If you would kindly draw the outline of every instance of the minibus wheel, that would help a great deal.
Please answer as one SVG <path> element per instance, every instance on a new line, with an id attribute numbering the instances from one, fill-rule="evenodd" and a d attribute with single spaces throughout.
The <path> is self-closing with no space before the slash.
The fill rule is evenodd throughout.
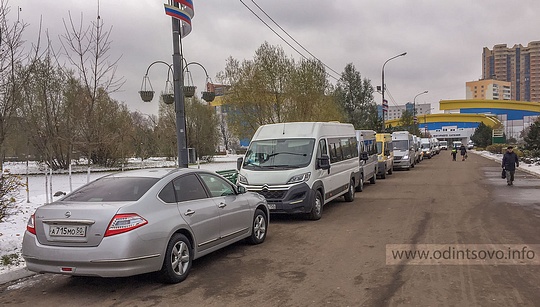
<path id="1" fill-rule="evenodd" d="M 355 192 L 354 181 L 352 178 L 350 181 L 349 187 L 347 193 L 344 194 L 344 197 L 345 201 L 350 202 L 351 202 L 354 200 Z"/>
<path id="2" fill-rule="evenodd" d="M 363 190 L 363 186 L 364 184 L 363 179 L 363 175 L 360 176 L 360 177 L 358 186 L 356 186 L 355 191 L 358 192 L 362 192 Z"/>
<path id="3" fill-rule="evenodd" d="M 323 199 L 321 194 L 319 190 L 315 191 L 314 201 L 311 212 L 308 214 L 309 219 L 314 220 L 318 220 L 322 217 L 323 203 Z"/>

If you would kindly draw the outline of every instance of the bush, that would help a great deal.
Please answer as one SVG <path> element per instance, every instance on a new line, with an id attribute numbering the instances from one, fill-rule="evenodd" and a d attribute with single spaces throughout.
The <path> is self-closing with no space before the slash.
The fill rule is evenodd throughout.
<path id="1" fill-rule="evenodd" d="M 486 151 L 496 154 L 503 154 L 506 152 L 506 148 L 509 146 L 513 146 L 514 147 L 513 151 L 515 152 L 517 156 L 521 158 L 521 157 L 526 156 L 526 150 L 525 152 L 513 145 L 505 144 L 493 144 L 486 147 Z"/>
<path id="2" fill-rule="evenodd" d="M 10 174 L 9 171 L 6 170 L 4 174 L 0 176 L 0 223 L 5 218 L 11 214 L 16 203 L 15 197 L 18 193 L 21 188 L 25 186 L 22 181 L 20 176 Z"/>
<path id="3" fill-rule="evenodd" d="M 489 145 L 486 147 L 486 151 L 496 154 L 500 154 L 504 153 L 505 148 L 509 145 L 503 144 L 491 144 L 493 145 Z"/>

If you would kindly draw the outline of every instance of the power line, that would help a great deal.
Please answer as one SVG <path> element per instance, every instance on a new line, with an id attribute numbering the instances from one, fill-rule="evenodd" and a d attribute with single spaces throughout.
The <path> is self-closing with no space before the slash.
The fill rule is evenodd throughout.
<path id="1" fill-rule="evenodd" d="M 262 12 L 280 29 L 291 39 L 299 46 L 310 55 L 314 58 L 319 61 L 327 68 L 333 72 L 338 75 L 340 75 L 340 73 L 339 73 L 327 65 L 322 61 L 314 55 L 301 44 L 295 39 L 284 29 L 270 16 L 266 12 L 266 11 L 259 6 L 254 0 L 251 0 L 256 7 Z"/>
<path id="2" fill-rule="evenodd" d="M 290 47 L 305 59 L 310 60 L 296 48 L 293 46 L 279 34 L 267 23 L 248 6 L 241 0 L 238 0 L 255 16 L 265 25 L 275 34 L 282 40 Z M 339 79 L 325 71 L 325 74 L 330 77 L 334 79 L 339 81 Z"/>

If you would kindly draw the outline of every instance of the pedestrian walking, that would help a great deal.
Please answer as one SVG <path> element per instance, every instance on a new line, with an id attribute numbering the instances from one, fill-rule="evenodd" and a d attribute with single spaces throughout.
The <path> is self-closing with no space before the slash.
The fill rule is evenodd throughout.
<path id="1" fill-rule="evenodd" d="M 457 148 L 455 147 L 453 147 L 451 151 L 452 159 L 452 161 L 456 161 L 457 152 Z"/>
<path id="2" fill-rule="evenodd" d="M 460 150 L 460 154 L 462 158 L 462 161 L 465 161 L 467 155 L 467 151 L 466 147 L 462 144 L 459 149 Z"/>
<path id="3" fill-rule="evenodd" d="M 508 146 L 506 152 L 503 156 L 502 163 L 502 168 L 506 171 L 506 175 L 507 185 L 512 186 L 513 184 L 515 171 L 516 167 L 519 167 L 519 159 L 517 155 L 513 150 L 513 146 Z"/>

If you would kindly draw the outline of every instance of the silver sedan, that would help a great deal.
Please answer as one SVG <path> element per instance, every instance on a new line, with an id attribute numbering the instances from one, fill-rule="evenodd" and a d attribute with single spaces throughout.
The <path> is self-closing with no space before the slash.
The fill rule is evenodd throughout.
<path id="1" fill-rule="evenodd" d="M 80 188 L 55 202 L 39 207 L 29 220 L 23 241 L 22 253 L 29 270 L 40 273 L 53 273 L 82 276 L 121 277 L 157 271 L 164 282 L 175 283 L 183 281 L 189 273 L 193 260 L 243 239 L 252 244 L 261 244 L 266 238 L 269 220 L 269 212 L 265 198 L 256 193 L 248 192 L 215 173 L 194 169 L 146 169 L 119 173 L 103 177 Z"/>

